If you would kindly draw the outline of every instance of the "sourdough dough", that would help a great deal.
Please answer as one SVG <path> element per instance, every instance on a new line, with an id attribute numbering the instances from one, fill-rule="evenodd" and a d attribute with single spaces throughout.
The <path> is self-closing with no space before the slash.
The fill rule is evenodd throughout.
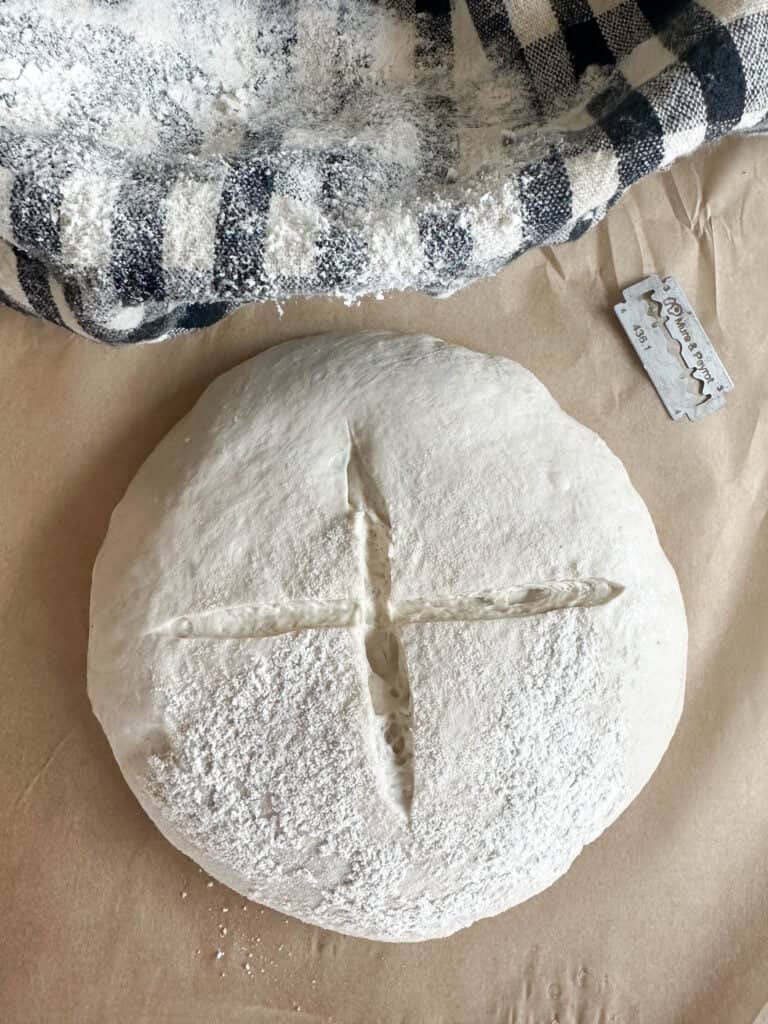
<path id="1" fill-rule="evenodd" d="M 144 464 L 115 512 L 94 572 L 88 690 L 123 773 L 145 810 L 168 839 L 217 878 L 248 897 L 326 928 L 384 940 L 418 940 L 445 935 L 524 900 L 552 883 L 628 804 L 652 774 L 670 739 L 682 708 L 687 628 L 678 583 L 658 541 L 649 513 L 618 460 L 597 436 L 564 414 L 540 382 L 517 364 L 425 338 L 369 333 L 296 340 L 252 359 L 217 379 Z"/>

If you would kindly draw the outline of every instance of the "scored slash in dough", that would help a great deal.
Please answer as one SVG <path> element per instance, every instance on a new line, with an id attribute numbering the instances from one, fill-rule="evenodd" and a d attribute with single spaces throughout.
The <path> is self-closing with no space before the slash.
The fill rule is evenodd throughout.
<path id="1" fill-rule="evenodd" d="M 596 435 L 564 414 L 537 378 L 509 359 L 482 355 L 429 338 L 367 333 L 298 340 L 273 349 L 220 376 L 145 462 L 114 514 L 94 571 L 88 675 L 90 697 L 127 781 L 162 834 L 214 876 L 250 898 L 323 927 L 371 938 L 400 941 L 440 937 L 529 898 L 563 874 L 580 851 L 615 819 L 650 778 L 670 739 L 682 709 L 687 625 L 677 580 L 661 549 L 650 515 L 619 461 Z"/>

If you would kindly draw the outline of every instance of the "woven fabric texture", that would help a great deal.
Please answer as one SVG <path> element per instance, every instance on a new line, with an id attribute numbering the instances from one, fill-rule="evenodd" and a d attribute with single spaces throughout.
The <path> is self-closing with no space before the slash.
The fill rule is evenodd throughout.
<path id="1" fill-rule="evenodd" d="M 0 6 L 0 302 L 103 342 L 121 344 L 160 339 L 213 323 L 244 302 L 324 294 L 351 299 L 392 289 L 417 289 L 441 295 L 494 272 L 531 247 L 574 239 L 594 224 L 634 181 L 708 142 L 735 131 L 764 130 L 768 107 L 768 4 L 718 0 L 166 0 L 8 0 Z"/>

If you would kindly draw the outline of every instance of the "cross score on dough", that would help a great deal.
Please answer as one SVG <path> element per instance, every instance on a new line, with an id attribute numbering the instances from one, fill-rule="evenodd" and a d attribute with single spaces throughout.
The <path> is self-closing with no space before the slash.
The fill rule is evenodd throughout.
<path id="1" fill-rule="evenodd" d="M 361 584 L 359 597 L 336 600 L 297 600 L 274 604 L 236 605 L 172 618 L 150 632 L 178 639 L 254 639 L 310 629 L 351 628 L 357 630 L 367 674 L 372 711 L 382 727 L 377 740 L 379 758 L 378 775 L 386 796 L 394 808 L 409 818 L 414 791 L 412 702 L 405 658 L 398 627 L 407 624 L 448 621 L 487 621 L 543 614 L 573 607 L 590 607 L 607 603 L 620 595 L 624 587 L 603 578 L 558 579 L 463 595 L 391 601 L 390 524 L 383 497 L 360 455 L 351 427 L 347 424 L 349 443 L 346 469 L 347 505 L 353 517 L 358 544 Z"/>

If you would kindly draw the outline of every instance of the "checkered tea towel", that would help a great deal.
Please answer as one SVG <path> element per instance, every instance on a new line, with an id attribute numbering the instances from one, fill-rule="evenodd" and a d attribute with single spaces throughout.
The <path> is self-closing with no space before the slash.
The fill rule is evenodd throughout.
<path id="1" fill-rule="evenodd" d="M 214 322 L 244 302 L 325 294 L 350 299 L 395 288 L 444 294 L 492 273 L 532 246 L 573 239 L 595 223 L 635 180 L 728 133 L 763 127 L 768 111 L 768 3 L 725 0 L 183 0 L 6 0 L 0 4 L 0 301 L 112 345 L 157 340 Z"/>

